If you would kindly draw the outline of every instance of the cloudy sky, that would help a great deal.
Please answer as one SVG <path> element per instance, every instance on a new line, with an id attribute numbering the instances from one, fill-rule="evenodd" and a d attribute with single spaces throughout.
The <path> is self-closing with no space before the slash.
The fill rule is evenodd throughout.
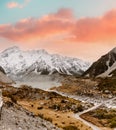
<path id="1" fill-rule="evenodd" d="M 0 52 L 7 48 L 13 46 L 19 46 L 22 50 L 39 49 L 45 49 L 51 53 L 56 53 L 68 56 L 75 57 L 89 61 L 94 61 L 98 59 L 102 55 L 106 53 L 114 47 L 116 47 L 116 0 L 1 0 L 0 3 Z"/>

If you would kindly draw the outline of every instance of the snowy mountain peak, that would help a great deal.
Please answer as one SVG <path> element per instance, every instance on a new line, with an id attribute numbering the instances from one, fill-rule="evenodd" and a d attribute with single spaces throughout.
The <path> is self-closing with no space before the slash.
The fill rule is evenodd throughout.
<path id="1" fill-rule="evenodd" d="M 30 50 L 24 51 L 22 52 L 28 53 L 35 54 L 48 55 L 49 54 L 46 50 L 42 49 L 38 50 Z"/>
<path id="2" fill-rule="evenodd" d="M 46 50 L 43 49 L 37 50 L 37 52 L 42 53 L 42 54 L 48 54 L 48 52 Z M 36 51 L 36 50 L 35 50 Z"/>
<path id="3" fill-rule="evenodd" d="M 2 54 L 7 55 L 12 54 L 10 53 L 15 53 L 20 51 L 20 48 L 16 46 L 12 46 L 14 47 L 11 47 L 3 51 Z"/>
<path id="4" fill-rule="evenodd" d="M 57 73 L 71 75 L 80 75 L 86 70 L 87 70 L 90 65 L 88 62 L 85 62 L 81 60 L 80 59 L 67 57 L 56 54 L 50 54 L 46 51 L 42 49 L 43 50 L 37 50 L 23 51 L 21 50 L 17 47 L 13 47 L 7 49 L 0 54 L 0 64 L 5 70 L 5 72 L 11 76 L 14 75 L 21 75 L 21 76 L 27 73 L 29 74 L 30 73 L 47 74 Z"/>
<path id="5" fill-rule="evenodd" d="M 15 46 L 11 47 L 10 47 L 3 51 L 3 53 L 9 51 L 7 52 L 14 51 L 19 51 L 21 49 L 19 47 Z"/>

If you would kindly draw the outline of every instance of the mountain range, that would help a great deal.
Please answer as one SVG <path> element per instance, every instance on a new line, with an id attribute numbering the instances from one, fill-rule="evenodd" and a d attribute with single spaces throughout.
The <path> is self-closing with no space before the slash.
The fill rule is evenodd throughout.
<path id="1" fill-rule="evenodd" d="M 50 75 L 56 73 L 68 75 L 82 75 L 84 71 L 85 71 L 89 68 L 90 64 L 90 63 L 80 60 L 80 59 L 63 56 L 56 54 L 49 54 L 47 51 L 43 50 L 37 50 L 23 51 L 21 50 L 17 47 L 12 47 L 10 48 L 9 48 L 0 53 L 0 66 L 2 66 L 4 68 L 7 75 L 13 78 L 16 77 L 22 77 L 22 75 L 27 75 L 32 73 L 39 74 L 45 74 Z"/>
<path id="2" fill-rule="evenodd" d="M 10 77 L 13 79 L 19 78 L 19 79 L 24 77 L 24 76 L 28 75 L 32 76 L 33 74 L 42 75 L 51 75 L 55 73 L 69 75 L 73 75 L 80 76 L 82 75 L 86 77 L 109 77 L 116 76 L 116 47 L 111 50 L 111 51 L 104 55 L 95 62 L 90 66 L 90 64 L 91 63 L 80 60 L 80 59 L 63 56 L 56 54 L 49 54 L 47 51 L 43 50 L 37 50 L 23 51 L 19 49 L 21 48 L 16 47 L 13 47 L 9 48 L 0 53 L 0 67 L 1 65 L 0 69 L 1 73 L 5 75 L 5 73 Z"/>

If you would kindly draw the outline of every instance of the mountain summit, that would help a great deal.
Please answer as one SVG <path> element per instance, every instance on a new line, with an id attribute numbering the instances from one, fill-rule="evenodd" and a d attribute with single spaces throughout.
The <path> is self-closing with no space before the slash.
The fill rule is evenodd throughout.
<path id="1" fill-rule="evenodd" d="M 109 52 L 105 55 L 103 56 L 95 62 L 94 62 L 90 68 L 84 73 L 84 76 L 93 77 L 110 77 L 116 75 L 116 47 L 114 48 Z"/>
<path id="2" fill-rule="evenodd" d="M 1 53 L 0 54 L 0 65 L 4 67 L 6 73 L 12 77 L 13 75 L 17 76 L 31 73 L 44 74 L 50 74 L 57 73 L 69 75 L 80 75 L 86 70 L 87 70 L 90 64 L 81 60 L 76 58 L 72 58 L 55 54 L 49 54 L 47 51 L 43 50 L 39 50 L 23 51 L 21 50 L 17 47 L 12 47 L 7 49 Z"/>

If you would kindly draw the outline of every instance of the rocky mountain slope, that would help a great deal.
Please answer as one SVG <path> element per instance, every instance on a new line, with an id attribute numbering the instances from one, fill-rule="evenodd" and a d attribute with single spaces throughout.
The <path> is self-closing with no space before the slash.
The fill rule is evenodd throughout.
<path id="1" fill-rule="evenodd" d="M 92 66 L 82 75 L 89 77 L 109 77 L 116 76 L 116 47 L 113 49 L 105 55 L 103 56 L 95 62 L 92 64 Z"/>
<path id="2" fill-rule="evenodd" d="M 5 84 L 3 83 L 10 84 L 14 82 L 5 74 L 5 73 L 4 69 L 0 66 L 0 84 Z"/>
<path id="3" fill-rule="evenodd" d="M 34 116 L 34 114 L 28 111 L 27 111 L 20 106 L 7 99 L 7 101 L 6 99 L 2 108 L 0 123 L 0 130 L 58 130 L 60 129 L 56 127 L 51 123 L 45 120 L 40 118 L 41 117 Z"/>
<path id="4" fill-rule="evenodd" d="M 18 75 L 18 77 L 24 74 L 28 74 L 34 72 L 32 73 L 45 74 L 50 74 L 57 73 L 69 75 L 80 75 L 86 70 L 87 70 L 90 64 L 79 59 L 75 58 L 71 58 L 63 56 L 62 56 L 55 54 L 50 54 L 44 50 L 40 50 L 24 51 L 21 50 L 17 47 L 12 47 L 7 49 L 1 53 L 0 54 L 0 65 L 5 68 L 5 72 L 9 75 L 11 76 L 14 75 Z"/>

